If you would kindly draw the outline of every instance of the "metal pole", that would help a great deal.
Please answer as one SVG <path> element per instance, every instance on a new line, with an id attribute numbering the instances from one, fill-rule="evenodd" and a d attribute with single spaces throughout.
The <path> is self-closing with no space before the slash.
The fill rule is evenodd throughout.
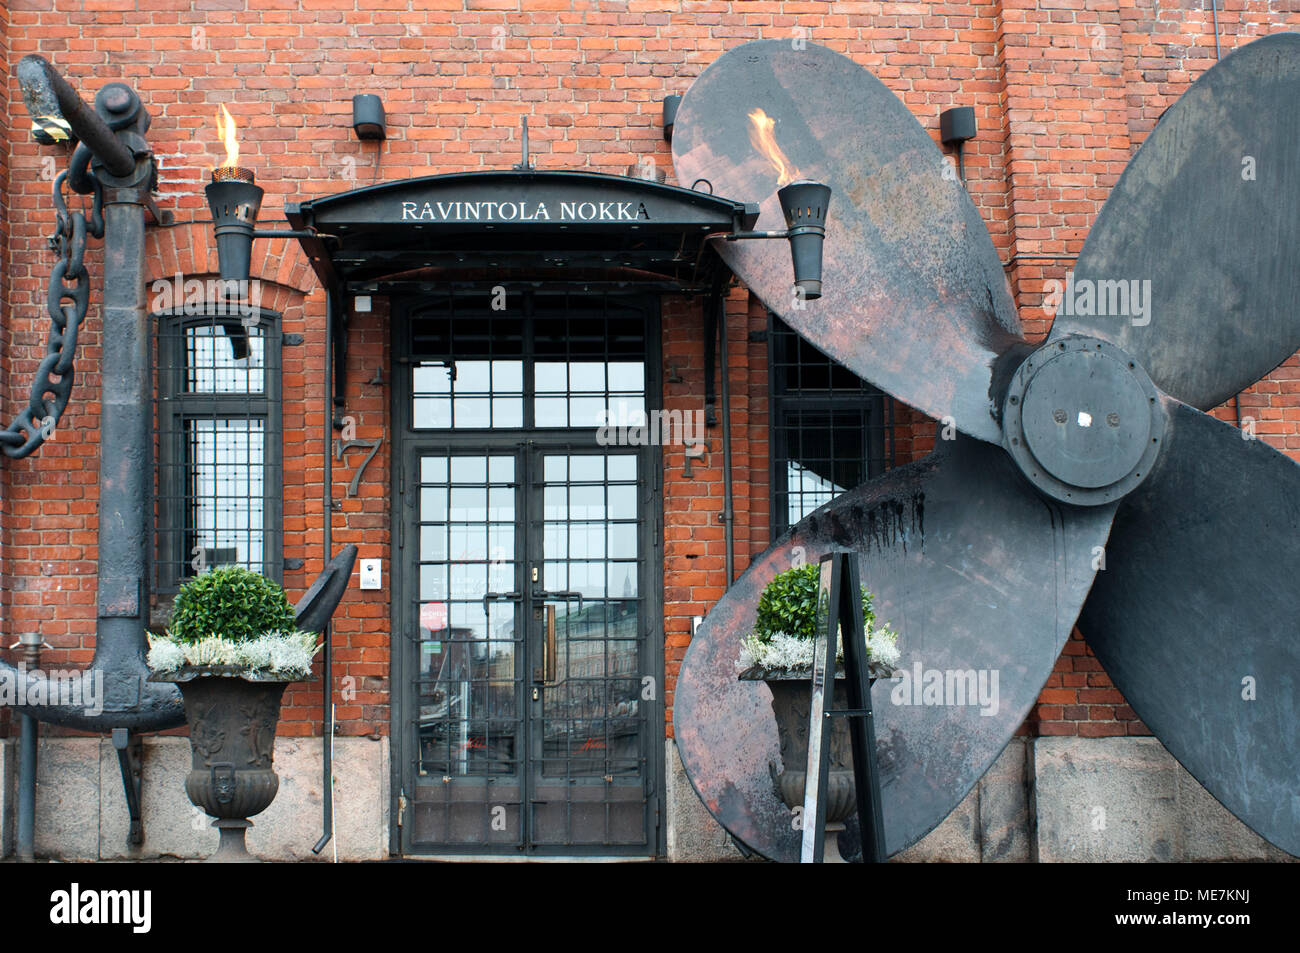
<path id="1" fill-rule="evenodd" d="M 150 324 L 146 308 L 144 254 L 145 215 L 143 189 L 105 188 L 105 262 L 102 306 L 101 411 L 99 423 L 102 449 L 99 478 L 98 593 L 97 647 L 103 669 L 114 676 L 105 679 L 105 711 L 126 710 L 139 704 L 144 687 L 136 673 L 147 673 L 145 632 L 150 602 L 150 549 L 153 528 L 152 385 Z"/>
<path id="2" fill-rule="evenodd" d="M 860 592 L 860 580 L 856 553 L 842 552 L 835 557 L 837 569 L 842 575 L 842 583 L 839 588 L 840 610 L 846 666 L 848 706 L 854 713 L 850 725 L 850 739 L 854 768 L 855 785 L 862 849 L 863 863 L 885 863 L 887 858 L 870 678 L 869 657 L 863 635 L 865 628 Z"/>
<path id="3" fill-rule="evenodd" d="M 326 288 L 326 299 L 324 389 L 323 468 L 323 564 L 328 565 L 331 559 L 332 485 L 332 450 L 334 407 L 333 354 L 333 314 L 338 302 L 333 289 Z M 311 850 L 317 855 L 329 844 L 333 834 L 332 774 L 332 742 L 334 728 L 332 698 L 332 636 L 330 625 L 327 620 L 322 629 L 324 662 L 322 693 L 322 752 L 323 772 L 322 835 Z"/>
<path id="4" fill-rule="evenodd" d="M 36 789 L 38 724 L 30 715 L 22 714 L 21 727 L 16 857 L 20 862 L 34 862 L 35 793 Z"/>
<path id="5" fill-rule="evenodd" d="M 16 852 L 19 862 L 33 862 L 34 858 L 35 799 L 37 782 L 39 721 L 25 712 L 20 717 L 21 730 L 19 780 L 19 797 Z M 22 634 L 18 643 L 22 648 L 22 663 L 27 670 L 39 670 L 43 639 L 38 631 Z"/>
<path id="6" fill-rule="evenodd" d="M 720 397 L 723 435 L 724 529 L 726 589 L 730 588 L 734 579 L 734 514 L 729 377 L 729 364 L 727 334 L 726 299 L 720 286 L 716 299 L 718 311 L 720 382 Z"/>

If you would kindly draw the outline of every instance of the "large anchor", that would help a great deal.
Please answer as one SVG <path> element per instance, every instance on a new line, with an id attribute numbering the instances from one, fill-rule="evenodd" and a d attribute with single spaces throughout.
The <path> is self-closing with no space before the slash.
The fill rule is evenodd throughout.
<path id="1" fill-rule="evenodd" d="M 38 142 L 78 141 L 67 171 L 56 179 L 55 196 L 60 209 L 59 232 L 51 243 L 62 256 L 52 273 L 49 306 L 52 325 L 47 358 L 41 363 L 28 407 L 9 430 L 0 431 L 0 447 L 11 457 L 28 456 L 53 434 L 70 396 L 76 335 L 88 304 L 89 277 L 80 261 L 87 233 L 105 239 L 102 315 L 103 326 L 96 639 L 93 660 L 74 680 L 52 679 L 38 669 L 41 640 L 38 633 L 20 636 L 25 658 L 19 667 L 0 661 L 0 678 L 12 681 L 23 724 L 18 843 L 20 857 L 31 858 L 37 721 L 112 735 L 119 757 L 131 822 L 128 844 L 143 843 L 138 733 L 163 730 L 184 724 L 183 702 L 174 684 L 148 682 L 146 631 L 150 601 L 150 554 L 153 542 L 153 371 L 150 361 L 150 320 L 145 301 L 144 233 L 146 209 L 157 224 L 169 224 L 169 216 L 159 212 L 150 195 L 157 185 L 157 166 L 145 137 L 151 120 L 135 91 L 122 82 L 101 87 L 92 110 L 44 58 L 30 54 L 20 61 L 16 73 Z M 350 545 L 333 558 L 296 607 L 298 625 L 306 631 L 322 632 L 345 590 L 357 549 Z M 61 203 L 64 181 L 74 192 L 95 197 L 90 225 L 82 213 L 67 214 Z M 101 710 L 88 709 L 87 699 L 102 700 Z"/>

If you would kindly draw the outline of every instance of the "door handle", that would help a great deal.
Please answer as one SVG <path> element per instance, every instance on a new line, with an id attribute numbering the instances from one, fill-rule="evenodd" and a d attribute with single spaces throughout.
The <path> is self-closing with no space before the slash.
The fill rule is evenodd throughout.
<path id="1" fill-rule="evenodd" d="M 544 635 L 543 664 L 539 669 L 534 667 L 534 682 L 546 686 L 554 686 L 558 677 L 557 626 L 556 602 L 578 602 L 580 610 L 583 604 L 583 596 L 577 591 L 534 591 L 530 594 L 533 600 L 546 603 L 544 607 Z"/>
<path id="2" fill-rule="evenodd" d="M 545 621 L 546 633 L 544 664 L 544 684 L 548 686 L 555 684 L 557 667 L 556 618 L 555 605 L 546 605 L 546 617 Z"/>
<path id="3" fill-rule="evenodd" d="M 541 601 L 566 602 L 577 601 L 581 610 L 584 600 L 584 598 L 580 592 L 574 591 L 534 591 L 530 594 L 534 600 Z"/>
<path id="4" fill-rule="evenodd" d="M 522 592 L 486 592 L 482 599 L 484 611 L 484 615 L 488 616 L 488 605 L 489 601 L 519 601 L 522 597 Z"/>
<path id="5" fill-rule="evenodd" d="M 557 667 L 557 639 L 556 626 L 557 622 L 555 604 L 546 604 L 543 610 L 544 627 L 541 666 L 534 668 L 533 678 L 536 685 L 550 686 L 555 683 Z M 536 686 L 533 691 L 533 701 L 539 700 Z"/>

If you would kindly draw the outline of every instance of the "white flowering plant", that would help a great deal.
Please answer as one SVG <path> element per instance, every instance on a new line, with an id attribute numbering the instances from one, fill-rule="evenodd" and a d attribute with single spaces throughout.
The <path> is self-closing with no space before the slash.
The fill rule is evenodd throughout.
<path id="1" fill-rule="evenodd" d="M 172 675 L 188 667 L 223 667 L 243 670 L 239 674 L 289 681 L 307 678 L 321 641 L 316 633 L 296 630 L 294 613 L 280 585 L 262 575 L 240 567 L 228 567 L 207 571 L 182 586 L 173 608 L 171 626 L 161 635 L 147 634 L 149 645 L 147 663 L 154 674 Z"/>
<path id="2" fill-rule="evenodd" d="M 814 563 L 790 569 L 775 576 L 760 596 L 754 629 L 742 641 L 737 667 L 742 670 L 756 667 L 767 670 L 811 669 L 815 642 L 818 589 L 820 578 L 820 566 Z M 871 593 L 863 586 L 861 590 L 865 640 L 870 661 L 892 668 L 899 662 L 898 635 L 887 623 L 876 622 Z M 843 660 L 843 649 L 841 644 L 837 649 L 837 660 Z"/>
<path id="3" fill-rule="evenodd" d="M 310 675 L 313 660 L 320 647 L 319 637 L 316 633 L 297 631 L 285 633 L 273 633 L 238 643 L 213 636 L 191 642 L 179 641 L 169 631 L 159 636 L 148 634 L 149 648 L 147 662 L 151 671 L 160 674 L 173 674 L 187 667 L 237 667 L 250 674 L 270 676 L 278 680 L 294 681 L 306 678 Z"/>

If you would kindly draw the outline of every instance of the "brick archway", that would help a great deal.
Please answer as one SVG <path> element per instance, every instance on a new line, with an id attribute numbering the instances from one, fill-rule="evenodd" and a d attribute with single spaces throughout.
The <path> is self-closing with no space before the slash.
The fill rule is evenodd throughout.
<path id="1" fill-rule="evenodd" d="M 319 500 L 320 470 L 308 474 L 309 462 L 320 461 L 324 446 L 319 423 L 302 409 L 320 407 L 324 399 L 323 344 L 324 296 L 315 293 L 320 287 L 296 239 L 258 239 L 253 245 L 249 274 L 261 282 L 260 307 L 279 314 L 281 331 L 298 339 L 295 345 L 285 347 L 280 357 L 281 406 L 289 410 L 284 419 L 283 503 L 282 516 L 283 549 L 286 565 L 283 582 L 292 600 L 297 598 L 319 571 L 321 563 L 320 517 L 315 513 L 308 517 L 309 500 Z M 149 230 L 146 235 L 146 306 L 151 309 L 159 292 L 154 283 L 174 280 L 179 273 L 183 281 L 198 280 L 206 287 L 220 275 L 211 223 L 196 223 Z M 171 293 L 181 298 L 184 288 L 172 288 Z"/>
<path id="2" fill-rule="evenodd" d="M 218 262 L 212 227 L 208 222 L 150 229 L 146 234 L 145 247 L 148 284 L 180 274 L 186 278 L 215 277 L 218 273 Z M 250 274 L 265 285 L 262 307 L 282 312 L 290 305 L 298 303 L 316 287 L 317 281 L 304 254 L 295 239 L 276 238 L 256 240 L 253 245 Z"/>

